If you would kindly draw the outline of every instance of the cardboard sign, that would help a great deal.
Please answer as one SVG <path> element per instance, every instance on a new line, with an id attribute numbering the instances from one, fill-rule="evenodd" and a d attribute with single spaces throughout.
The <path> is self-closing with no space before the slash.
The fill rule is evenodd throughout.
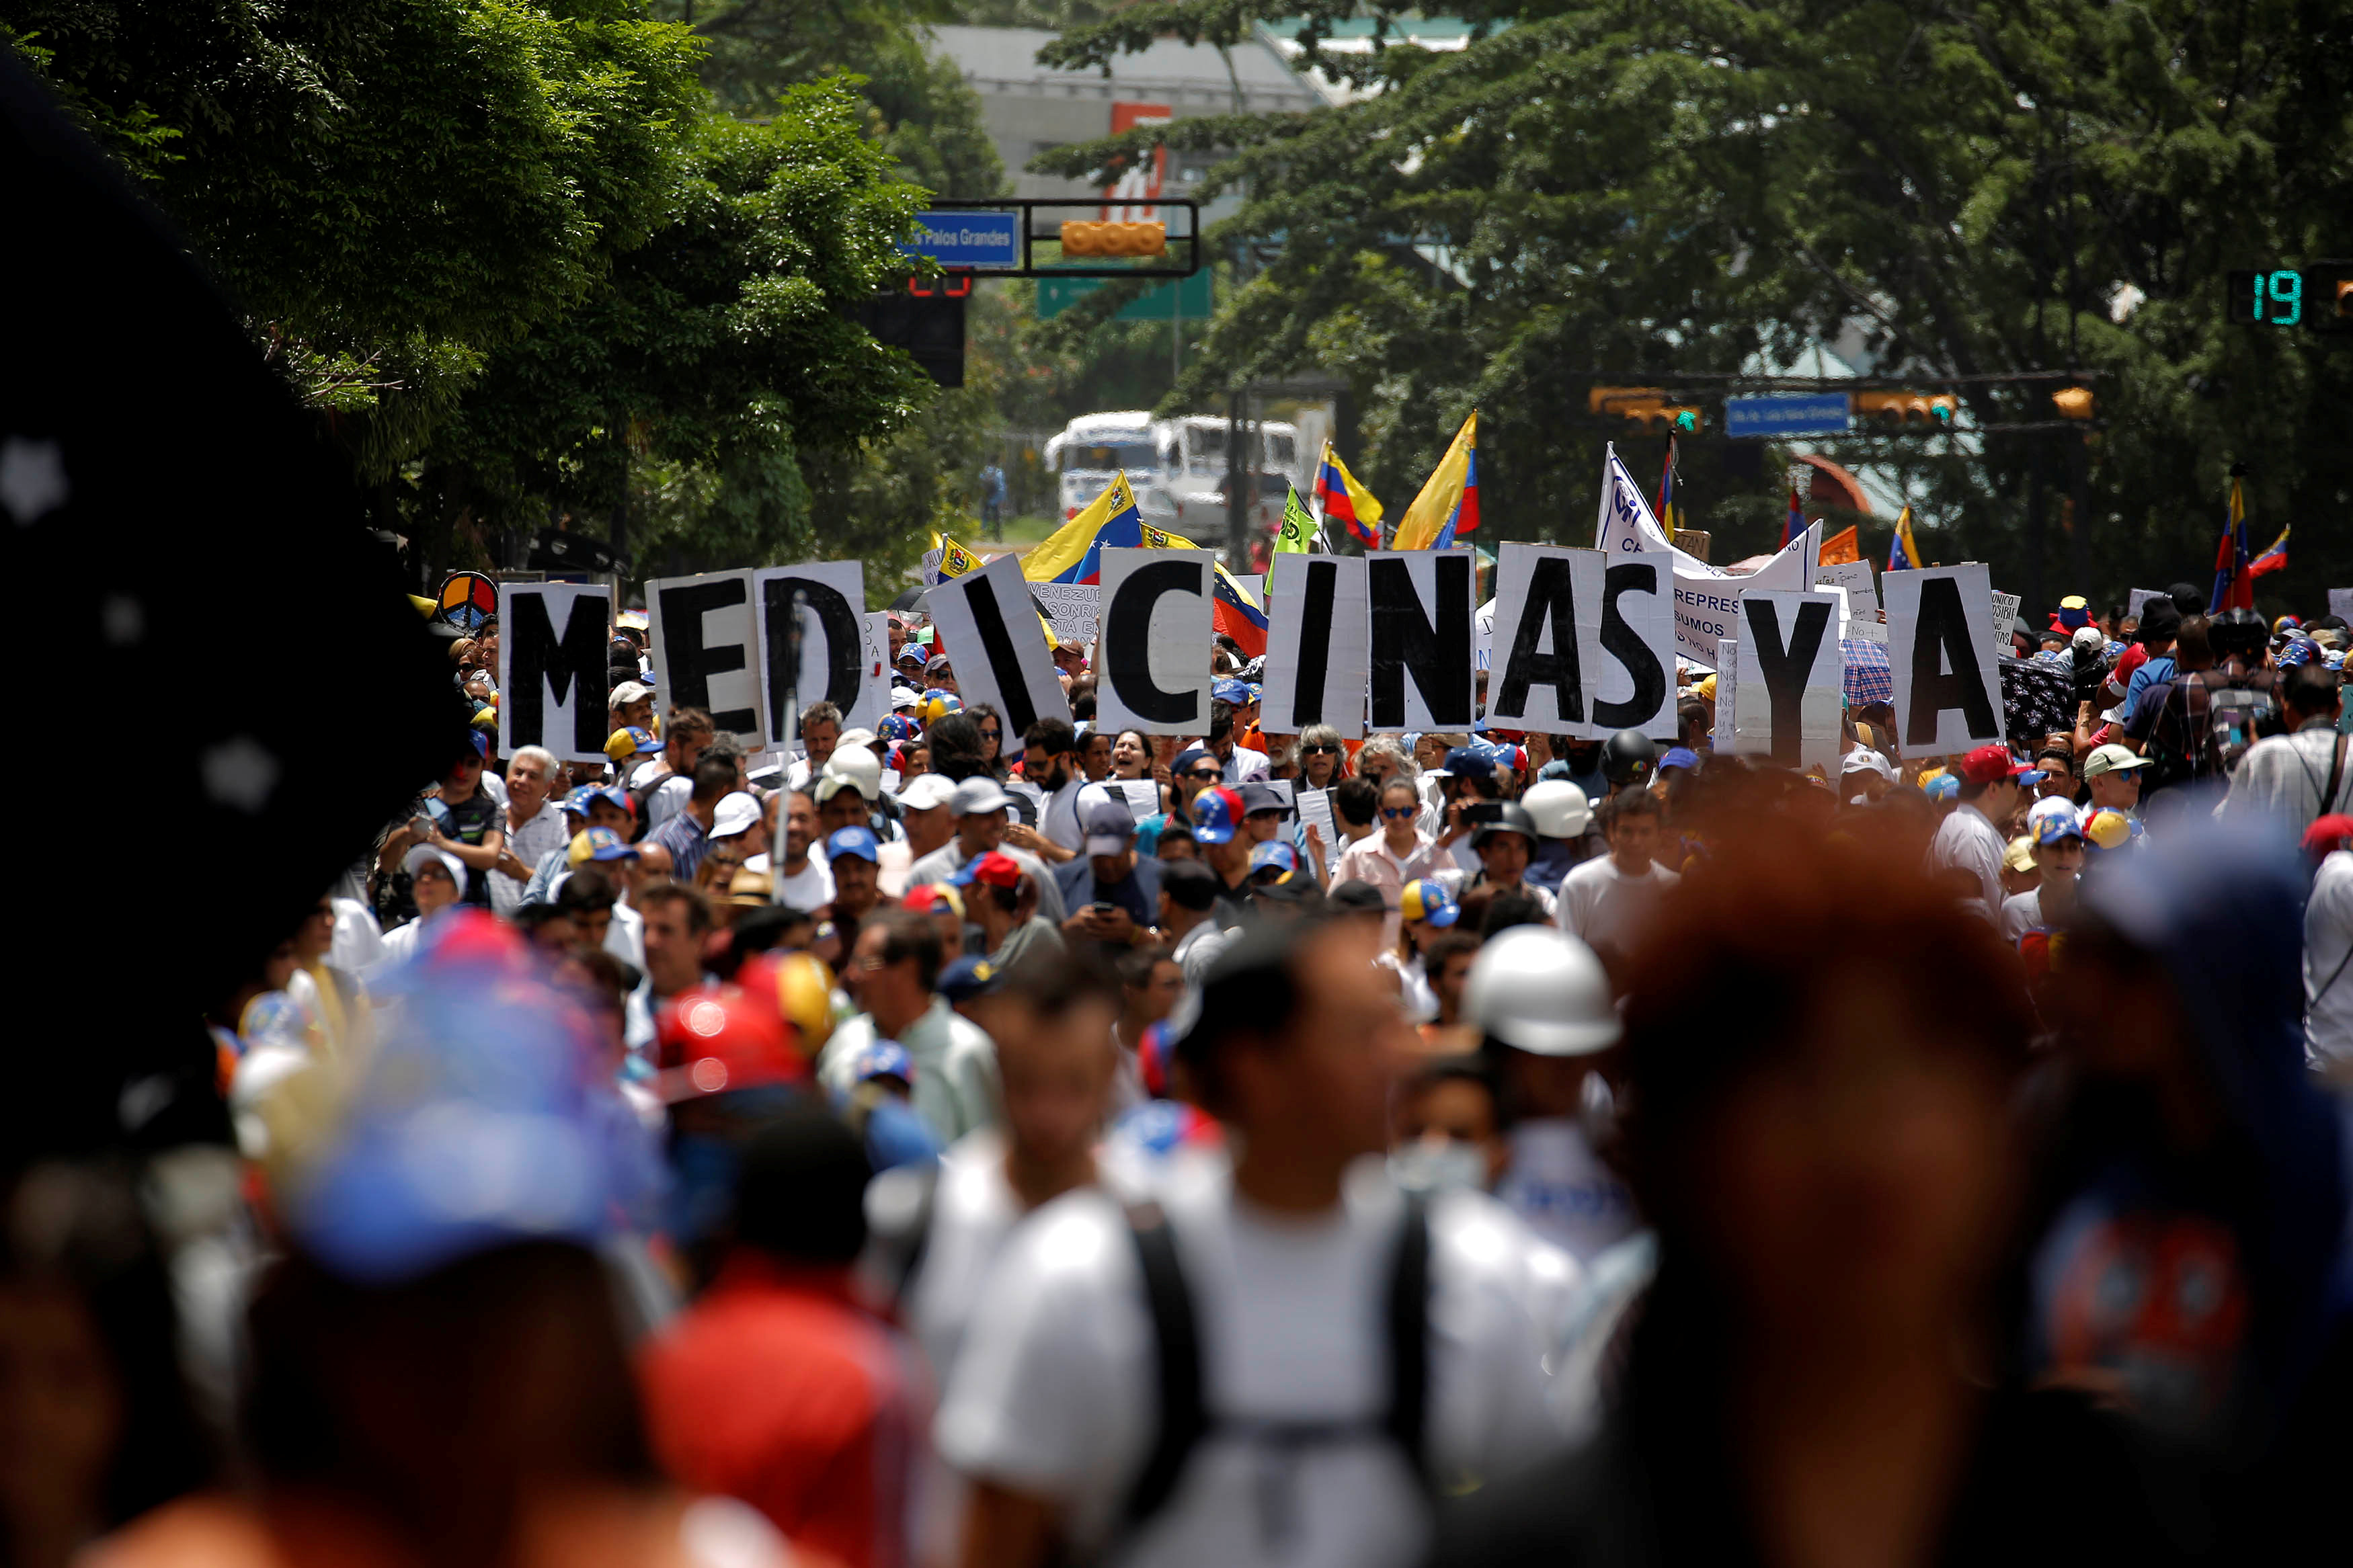
<path id="1" fill-rule="evenodd" d="M 1613 558 L 1601 552 L 1507 542 L 1499 547 L 1494 609 L 1498 647 L 1490 670 L 1488 717 L 1501 727 L 1599 739 L 1630 727 L 1666 740 L 1675 735 L 1671 679 L 1673 643 L 1669 560 L 1659 552 Z"/>
<path id="2" fill-rule="evenodd" d="M 1086 645 L 1097 640 L 1103 589 L 1096 584 L 1033 583 L 1029 585 L 1033 598 L 1041 605 L 1059 639 Z"/>
<path id="3" fill-rule="evenodd" d="M 1332 725 L 1346 739 L 1364 735 L 1365 694 L 1368 672 L 1368 597 L 1366 561 L 1362 557 L 1286 552 L 1273 556 L 1270 576 L 1269 628 L 1261 702 L 1261 729 L 1271 734 L 1295 734 L 1314 722 Z"/>
<path id="4" fill-rule="evenodd" d="M 1716 642 L 1725 637 L 1741 637 L 1736 607 L 1740 598 L 1753 590 L 1803 591 L 1814 583 L 1821 527 L 1817 521 L 1755 574 L 1734 577 L 1710 570 L 1707 575 L 1694 576 L 1676 562 L 1675 606 L 1676 653 L 1694 663 L 1704 664 L 1713 658 Z"/>
<path id="5" fill-rule="evenodd" d="M 2144 606 L 2149 599 L 2170 598 L 2167 591 L 2133 588 L 2127 592 L 2126 616 L 2137 620 L 2140 617 Z M 2337 606 L 2337 596 L 2342 594 L 2348 604 L 2353 604 L 2353 590 L 2330 590 L 2330 613 L 2344 614 Z"/>
<path id="6" fill-rule="evenodd" d="M 1108 729 L 1135 728 L 1150 734 L 1199 735 L 1208 732 L 1212 679 L 1206 653 L 1212 640 L 1213 552 L 1196 550 L 1148 550 L 1113 547 L 1100 552 L 1103 631 L 1096 654 L 1098 723 Z"/>
<path id="7" fill-rule="evenodd" d="M 1973 633 L 1993 614 L 1988 567 L 1980 563 L 1891 573 L 1886 581 L 1890 662 L 1898 741 L 1906 754 L 1953 754 L 2004 740 L 2004 712 L 1998 665 Z"/>
<path id="8" fill-rule="evenodd" d="M 2328 613 L 2353 624 L 2353 589 L 2333 589 L 2327 590 Z"/>
<path id="9" fill-rule="evenodd" d="M 612 598 L 608 587 L 590 584 L 501 584 L 497 600 L 501 631 L 497 675 L 500 691 L 500 755 L 510 756 L 522 745 L 540 745 L 565 762 L 604 761 L 602 746 L 610 733 L 607 668 Z"/>
<path id="10" fill-rule="evenodd" d="M 1380 732 L 1470 730 L 1475 715 L 1474 637 L 1475 571 L 1472 550 L 1461 549 L 1367 552 L 1369 730 Z"/>
<path id="11" fill-rule="evenodd" d="M 1995 656 L 2010 654 L 2012 632 L 2021 601 L 2020 595 L 1990 591 L 1990 601 L 1987 622 L 1992 632 L 1992 641 L 1989 651 Z"/>
<path id="12" fill-rule="evenodd" d="M 1738 671 L 1738 639 L 1720 640 L 1715 668 L 1716 690 L 1714 725 L 1711 736 L 1712 749 L 1729 754 L 1736 753 L 1736 724 Z"/>
<path id="13" fill-rule="evenodd" d="M 1018 737 L 1038 717 L 1070 718 L 1067 697 L 1058 678 L 1016 556 L 997 557 L 976 571 L 945 580 L 924 593 L 924 606 L 953 658 L 960 693 L 966 707 L 984 703 L 995 706 L 1003 719 L 1007 736 Z"/>
<path id="14" fill-rule="evenodd" d="M 1159 787 L 1156 780 L 1147 779 L 1115 781 L 1115 786 L 1134 822 L 1139 823 L 1159 812 Z"/>
<path id="15" fill-rule="evenodd" d="M 1314 828 L 1320 837 L 1327 865 L 1336 857 L 1341 843 L 1333 809 L 1330 788 L 1303 790 L 1296 792 L 1295 803 L 1300 821 L 1305 826 Z"/>
<path id="16" fill-rule="evenodd" d="M 762 716 L 764 697 L 750 569 L 650 582 L 647 585 L 649 637 L 658 689 L 664 705 L 696 707 L 710 712 L 715 730 L 730 734 L 748 752 L 769 744 Z"/>
<path id="17" fill-rule="evenodd" d="M 1837 768 L 1840 754 L 1843 662 L 1837 629 L 1838 597 L 1827 593 L 1767 590 L 1752 591 L 1741 598 L 1735 742 L 1736 753 L 1767 755 L 1784 766 Z"/>
<path id="18" fill-rule="evenodd" d="M 1880 616 L 1880 602 L 1871 563 L 1860 560 L 1841 563 L 1825 563 L 1816 567 L 1815 581 L 1817 586 L 1835 585 L 1845 593 L 1852 619 L 1844 636 L 1883 643 L 1886 641 L 1885 628 Z"/>
<path id="19" fill-rule="evenodd" d="M 752 574 L 767 732 L 779 743 L 799 747 L 799 711 L 820 700 L 830 701 L 842 714 L 841 728 L 874 728 L 887 713 L 888 687 L 877 689 L 870 670 L 862 566 L 859 562 L 832 562 L 757 569 Z M 797 598 L 797 625 L 791 611 Z"/>

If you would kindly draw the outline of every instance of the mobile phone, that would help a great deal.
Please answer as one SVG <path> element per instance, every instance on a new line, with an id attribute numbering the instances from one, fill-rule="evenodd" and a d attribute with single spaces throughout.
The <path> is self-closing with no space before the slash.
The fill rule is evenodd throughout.
<path id="1" fill-rule="evenodd" d="M 1476 825 L 1501 822 L 1503 803 L 1494 801 L 1481 801 L 1466 805 L 1462 810 L 1461 820 L 1465 825 Z"/>
<path id="2" fill-rule="evenodd" d="M 1109 915 L 1116 912 L 1117 905 L 1107 901 L 1095 901 L 1089 905 L 1089 912 L 1101 915 Z"/>

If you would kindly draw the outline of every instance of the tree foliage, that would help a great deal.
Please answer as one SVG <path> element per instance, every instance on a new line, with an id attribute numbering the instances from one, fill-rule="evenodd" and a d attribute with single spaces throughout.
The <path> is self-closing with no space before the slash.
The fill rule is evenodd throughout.
<path id="1" fill-rule="evenodd" d="M 1876 374 L 1995 378 L 2044 366 L 2092 371 L 2104 427 L 2090 441 L 2086 514 L 2072 541 L 2061 523 L 2072 432 L 1995 432 L 1942 453 L 1917 440 L 1850 438 L 1841 458 L 1886 462 L 1925 497 L 1923 541 L 1943 560 L 1989 559 L 2012 586 L 2034 582 L 2029 484 L 2050 495 L 2052 591 L 2108 594 L 2192 574 L 2211 555 L 2231 462 L 2249 463 L 2258 527 L 2301 522 L 2285 585 L 2304 604 L 2353 572 L 2353 542 L 2321 526 L 2353 509 L 2353 445 L 2343 438 L 2353 343 L 2225 325 L 2223 270 L 2353 253 L 2353 15 L 2341 4 L 2033 1 L 1920 9 L 1883 0 L 1831 7 L 1783 0 L 1534 0 L 1465 8 L 1484 31 L 1458 53 L 1389 47 L 1318 62 L 1367 96 L 1314 114 L 1200 119 L 1040 157 L 1041 171 L 1090 174 L 1163 134 L 1178 145 L 1237 149 L 1209 182 L 1246 199 L 1219 238 L 1268 248 L 1273 259 L 1231 297 L 1168 406 L 1204 401 L 1231 379 L 1322 367 L 1351 377 L 1376 447 L 1368 465 L 1383 494 L 1409 494 L 1468 408 L 1482 409 L 1482 491 L 1502 537 L 1579 537 L 1591 513 L 1603 428 L 1584 402 L 1597 373 L 1656 381 L 1793 357 L 1813 340 L 1845 340 Z M 1098 63 L 1162 35 L 1236 43 L 1268 9 L 1242 0 L 1131 5 L 1045 51 L 1058 64 Z M 1773 480 L 1733 478 L 1743 455 L 1714 438 L 1686 443 L 1686 495 L 1735 555 L 1762 546 L 1774 521 Z M 1969 421 L 1982 426 L 2050 424 L 2049 385 L 1985 379 L 1962 390 Z M 1279 7 L 1317 32 L 1362 8 L 1313 1 Z"/>

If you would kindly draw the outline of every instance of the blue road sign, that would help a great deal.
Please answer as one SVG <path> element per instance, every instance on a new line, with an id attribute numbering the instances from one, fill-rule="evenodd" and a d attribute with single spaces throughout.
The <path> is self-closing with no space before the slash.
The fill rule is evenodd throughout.
<path id="1" fill-rule="evenodd" d="M 1846 395 L 1789 395 L 1726 398 L 1725 405 L 1725 434 L 1734 437 L 1766 437 L 1841 433 L 1851 429 L 1850 400 Z"/>
<path id="2" fill-rule="evenodd" d="M 1021 264 L 1020 216 L 1014 211 L 926 211 L 918 214 L 913 237 L 899 244 L 902 254 L 927 256 L 946 268 L 1016 268 Z"/>

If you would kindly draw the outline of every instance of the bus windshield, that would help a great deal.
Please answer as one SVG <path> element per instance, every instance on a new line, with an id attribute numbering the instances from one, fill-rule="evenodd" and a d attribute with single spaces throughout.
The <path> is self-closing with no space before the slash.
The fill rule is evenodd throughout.
<path id="1" fill-rule="evenodd" d="M 1071 443 L 1064 446 L 1059 454 L 1061 471 L 1110 471 L 1115 469 L 1143 471 L 1156 468 L 1155 450 L 1147 439 L 1131 443 Z"/>

